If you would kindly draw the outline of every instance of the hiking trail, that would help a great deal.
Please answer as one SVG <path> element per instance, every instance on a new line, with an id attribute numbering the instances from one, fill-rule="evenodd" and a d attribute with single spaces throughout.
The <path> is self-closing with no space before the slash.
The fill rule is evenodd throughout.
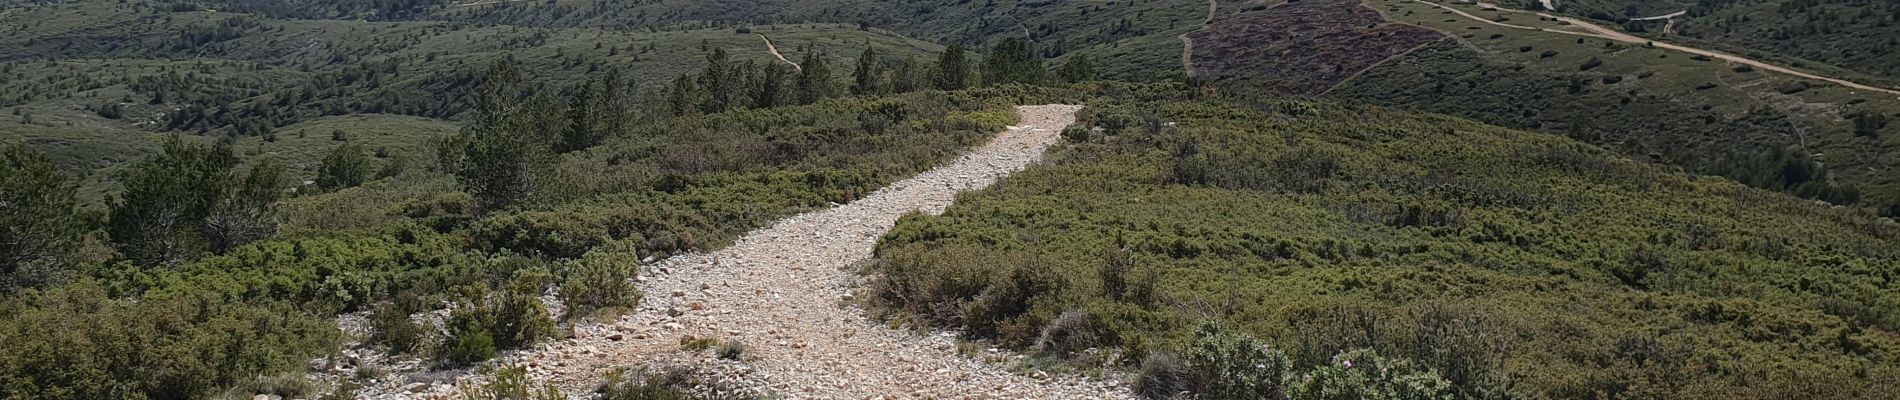
<path id="1" fill-rule="evenodd" d="M 571 395 L 590 393 L 605 373 L 623 367 L 686 365 L 730 385 L 784 398 L 958 398 L 1115 399 L 1132 397 L 1120 383 L 1071 376 L 1053 376 L 1040 372 L 1013 373 L 1007 364 L 1018 359 L 1012 353 L 991 349 L 961 355 L 954 332 L 929 332 L 895 329 L 865 316 L 862 309 L 849 305 L 861 276 L 847 268 L 872 257 L 874 245 L 899 217 L 912 211 L 941 214 L 959 191 L 980 189 L 1039 161 L 1045 148 L 1059 141 L 1059 132 L 1074 121 L 1078 105 L 1019 106 L 1020 122 L 954 161 L 889 186 L 849 204 L 789 217 L 747 234 L 727 248 L 710 253 L 683 254 L 643 267 L 638 285 L 647 295 L 637 310 L 608 323 L 585 323 L 574 328 L 574 337 L 507 354 L 490 364 L 526 366 L 533 385 L 552 384 Z M 465 371 L 438 384 L 396 383 L 359 392 L 377 398 L 441 398 L 488 379 L 480 374 Z M 720 360 L 712 351 L 682 352 L 679 339 L 687 336 L 740 342 L 746 346 L 744 361 Z"/>
<path id="2" fill-rule="evenodd" d="M 779 52 L 769 38 L 761 33 L 756 34 L 762 39 L 767 47 L 767 51 L 776 58 L 792 66 L 795 71 L 802 71 L 802 67 L 798 64 L 788 59 Z"/>

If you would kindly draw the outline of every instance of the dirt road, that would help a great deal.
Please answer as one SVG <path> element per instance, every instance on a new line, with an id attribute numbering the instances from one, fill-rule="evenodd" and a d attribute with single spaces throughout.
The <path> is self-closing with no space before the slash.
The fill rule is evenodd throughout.
<path id="1" fill-rule="evenodd" d="M 1517 10 L 1501 7 L 1494 4 L 1479 2 L 1477 6 L 1493 8 L 1507 12 L 1534 14 L 1538 16 L 1566 22 L 1573 26 L 1584 30 L 1585 32 L 1543 29 L 1494 21 L 1473 15 L 1459 9 L 1428 1 L 1418 0 L 1422 3 L 1450 11 L 1463 17 L 1492 25 L 1606 39 L 1641 45 L 1652 45 L 1656 47 L 1705 56 L 1755 67 L 1761 69 L 1804 78 L 1824 81 L 1855 89 L 1883 93 L 1900 96 L 1900 90 L 1871 86 L 1841 79 L 1813 74 L 1730 54 L 1651 40 L 1601 26 L 1574 18 L 1543 13 Z"/>
<path id="2" fill-rule="evenodd" d="M 1189 38 L 1189 34 L 1197 30 L 1204 28 L 1211 23 L 1217 14 L 1218 6 L 1217 0 L 1208 0 L 1208 12 L 1200 28 L 1183 33 L 1177 36 L 1183 45 L 1183 50 L 1181 58 L 1185 73 L 1187 77 L 1192 78 L 1195 74 L 1191 58 L 1193 46 L 1192 40 Z"/>
<path id="3" fill-rule="evenodd" d="M 779 52 L 769 38 L 761 33 L 757 34 L 764 42 L 767 47 L 767 51 L 772 55 L 782 61 L 792 66 L 795 70 L 802 71 L 802 67 L 798 64 L 788 59 Z"/>

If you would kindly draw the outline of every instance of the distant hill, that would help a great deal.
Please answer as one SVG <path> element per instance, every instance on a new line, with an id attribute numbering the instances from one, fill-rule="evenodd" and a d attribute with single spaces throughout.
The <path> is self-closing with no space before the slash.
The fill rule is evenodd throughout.
<path id="1" fill-rule="evenodd" d="M 298 166 L 298 174 L 312 173 L 316 158 L 338 143 L 328 141 L 332 131 L 342 131 L 371 148 L 389 146 L 422 152 L 428 140 L 456 130 L 453 122 L 467 115 L 482 70 L 503 57 L 517 61 L 528 80 L 541 87 L 563 88 L 615 71 L 628 77 L 638 91 L 657 91 L 675 76 L 702 69 L 713 49 L 725 49 L 733 61 L 758 65 L 781 62 L 767 53 L 762 34 L 768 36 L 786 57 L 796 60 L 811 52 L 839 66 L 850 66 L 865 48 L 875 49 L 885 60 L 932 60 L 942 46 L 849 25 L 809 24 L 665 29 L 539 28 L 436 21 L 367 21 L 336 19 L 299 19 L 217 10 L 211 5 L 169 8 L 148 3 L 81 1 L 9 5 L 0 15 L 0 99 L 0 141 L 23 141 L 44 147 L 58 163 L 82 179 L 85 197 L 96 202 L 113 187 L 109 181 L 118 166 L 154 151 L 164 134 L 182 134 L 208 141 L 230 136 L 252 146 L 243 156 L 275 155 Z"/>
<path id="2" fill-rule="evenodd" d="M 1691 39 L 1701 43 L 1740 52 L 1782 56 L 1791 62 L 1802 62 L 1811 67 L 1838 67 L 1891 81 L 1900 80 L 1900 64 L 1892 61 L 1900 58 L 1900 2 L 1847 0 L 1551 0 L 1559 12 L 1610 22 L 1632 32 L 1662 38 Z M 1542 0 L 1506 0 L 1499 3 L 1522 9 L 1542 9 Z M 1687 12 L 1670 23 L 1669 19 L 1643 19 L 1671 14 L 1679 11 Z"/>
<path id="3" fill-rule="evenodd" d="M 1181 45 L 1174 36 L 1198 27 L 1207 14 L 1207 0 L 1080 1 L 1014 0 L 888 2 L 871 0 L 680 0 L 646 1 L 563 0 L 513 2 L 469 1 L 436 13 L 433 18 L 457 21 L 545 26 L 640 28 L 679 26 L 732 26 L 818 22 L 851 24 L 870 31 L 895 32 L 918 40 L 985 48 L 1003 38 L 1028 39 L 1043 56 L 1055 58 L 1075 52 L 1114 62 L 1100 65 L 1105 78 L 1146 81 L 1179 77 Z"/>
<path id="4" fill-rule="evenodd" d="M 1198 79 L 1239 94 L 1262 93 L 1309 95 L 1463 116 L 1505 126 L 1559 133 L 1639 159 L 1676 165 L 1698 173 L 1726 176 L 1751 185 L 1900 215 L 1900 161 L 1890 157 L 1900 151 L 1899 96 L 1864 91 L 1651 46 L 1607 39 L 1537 15 L 1465 4 L 1443 3 L 1472 17 L 1414 0 L 1307 0 L 1224 12 L 1206 29 L 1191 33 Z"/>

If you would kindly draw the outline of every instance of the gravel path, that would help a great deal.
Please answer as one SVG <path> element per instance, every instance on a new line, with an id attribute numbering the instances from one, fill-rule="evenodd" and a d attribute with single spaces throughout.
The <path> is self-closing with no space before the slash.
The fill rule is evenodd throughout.
<path id="1" fill-rule="evenodd" d="M 1077 105 L 1020 106 L 1021 123 L 954 162 L 892 185 L 850 204 L 791 217 L 750 233 L 726 249 L 712 253 L 677 256 L 646 267 L 639 285 L 648 294 L 640 310 L 612 323 L 577 327 L 573 338 L 509 355 L 499 363 L 528 365 L 531 379 L 560 386 L 570 395 L 587 393 L 604 373 L 618 367 L 660 364 L 689 364 L 729 384 L 785 398 L 993 398 L 1076 399 L 1129 398 L 1128 392 L 1118 383 L 1067 376 L 1010 372 L 1003 361 L 1015 357 L 990 350 L 983 361 L 959 354 L 953 334 L 892 329 L 865 317 L 861 309 L 845 305 L 859 277 L 845 268 L 870 257 L 876 240 L 903 214 L 914 211 L 940 214 L 958 191 L 982 188 L 1039 160 L 1044 149 L 1058 140 L 1060 130 L 1073 122 Z M 680 351 L 679 338 L 686 336 L 742 342 L 748 347 L 744 361 L 719 360 L 710 352 Z M 379 393 L 384 397 L 434 398 L 454 392 L 450 385 L 408 386 Z M 482 378 L 472 374 L 456 378 L 463 385 L 475 384 Z"/>
<path id="2" fill-rule="evenodd" d="M 788 59 L 779 52 L 769 38 L 762 33 L 757 34 L 764 42 L 767 47 L 767 52 L 780 60 L 792 66 L 796 70 L 802 71 L 802 67 L 798 64 Z"/>
<path id="3" fill-rule="evenodd" d="M 1828 77 L 1800 71 L 1756 60 L 1730 54 L 1647 39 L 1578 19 L 1538 12 L 1521 11 L 1483 2 L 1474 3 L 1478 7 L 1495 9 L 1503 12 L 1526 13 L 1533 14 L 1540 17 L 1569 23 L 1572 27 L 1581 28 L 1583 32 L 1539 28 L 1505 23 L 1483 18 L 1455 8 L 1425 0 L 1418 0 L 1422 3 L 1450 11 L 1463 17 L 1484 23 L 1498 26 L 1606 39 L 1639 45 L 1645 45 L 1705 56 L 1803 78 L 1825 81 L 1853 89 L 1884 93 L 1890 95 L 1900 95 L 1900 90 L 1871 86 L 1837 78 Z"/>

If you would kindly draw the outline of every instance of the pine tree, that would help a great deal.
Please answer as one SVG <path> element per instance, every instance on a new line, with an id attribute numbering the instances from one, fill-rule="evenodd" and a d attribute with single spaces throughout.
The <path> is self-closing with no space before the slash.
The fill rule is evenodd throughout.
<path id="1" fill-rule="evenodd" d="M 763 75 L 760 86 L 753 104 L 754 108 L 770 108 L 779 105 L 784 83 L 787 73 L 786 67 L 778 63 L 769 63 L 764 66 Z"/>
<path id="2" fill-rule="evenodd" d="M 882 74 L 875 51 L 868 47 L 859 57 L 853 74 L 854 82 L 850 92 L 855 95 L 865 95 L 876 94 L 880 92 L 880 79 Z"/>
<path id="3" fill-rule="evenodd" d="M 239 246 L 268 237 L 276 232 L 276 224 L 271 214 L 274 203 L 284 194 L 285 168 L 271 159 L 266 158 L 256 163 L 241 179 L 233 175 L 230 184 L 203 222 L 206 237 L 212 253 L 223 254 Z"/>
<path id="4" fill-rule="evenodd" d="M 633 105 L 631 100 L 635 94 L 631 92 L 634 87 L 627 82 L 623 82 L 619 70 L 609 70 L 603 78 L 601 83 L 600 94 L 601 103 L 604 114 L 599 117 L 601 122 L 601 134 L 598 139 L 624 132 L 628 122 L 633 118 Z"/>
<path id="5" fill-rule="evenodd" d="M 1072 83 L 1096 80 L 1098 76 L 1092 65 L 1092 61 L 1087 55 L 1081 54 L 1074 54 L 1069 57 L 1057 71 L 1057 75 L 1065 82 Z"/>
<path id="6" fill-rule="evenodd" d="M 694 78 L 688 75 L 681 75 L 676 79 L 668 90 L 667 99 L 668 111 L 675 116 L 685 116 L 697 111 L 698 98 L 700 94 Z"/>
<path id="7" fill-rule="evenodd" d="M 983 79 L 986 85 L 996 85 L 1017 83 L 1032 84 L 1042 84 L 1046 79 L 1046 73 L 1039 58 L 1027 43 L 1014 38 L 1004 38 L 994 46 L 984 62 L 985 69 Z"/>
<path id="8" fill-rule="evenodd" d="M 578 85 L 574 90 L 574 96 L 567 109 L 567 125 L 555 150 L 561 153 L 585 149 L 599 144 L 604 134 L 604 120 L 608 113 L 601 91 L 592 81 Z"/>
<path id="9" fill-rule="evenodd" d="M 968 87 L 968 66 L 964 54 L 964 49 L 959 45 L 952 45 L 940 55 L 934 79 L 934 86 L 940 90 L 960 90 Z"/>
<path id="10" fill-rule="evenodd" d="M 535 96 L 524 102 L 499 100 L 504 96 L 517 96 L 510 88 L 517 84 L 518 76 L 510 75 L 511 69 L 497 66 L 484 81 L 483 98 L 476 121 L 443 146 L 441 161 L 445 170 L 454 174 L 464 190 L 475 198 L 480 211 L 485 212 L 511 207 L 526 201 L 541 192 L 547 180 L 543 177 L 552 163 L 552 146 L 565 126 L 566 114 L 560 109 L 561 104 L 545 96 Z"/>
<path id="11" fill-rule="evenodd" d="M 802 105 L 811 104 L 830 96 L 831 75 L 824 60 L 813 52 L 806 55 L 800 64 L 802 68 L 796 84 L 796 88 L 798 104 Z"/>
<path id="12" fill-rule="evenodd" d="M 45 155 L 22 144 L 17 143 L 0 147 L 0 204 L 4 204 L 6 212 L 0 214 L 0 244 L 0 289 L 21 285 L 19 273 L 37 264 L 56 260 L 70 253 L 79 244 L 82 226 L 77 214 L 74 187 L 67 183 L 57 167 Z"/>
<path id="13" fill-rule="evenodd" d="M 715 113 L 724 111 L 730 108 L 737 88 L 728 55 L 723 48 L 715 48 L 707 58 L 708 64 L 704 71 L 700 76 L 700 85 L 706 93 L 700 108 L 703 113 Z"/>
<path id="14" fill-rule="evenodd" d="M 906 58 L 895 65 L 891 72 L 890 83 L 890 88 L 893 93 L 905 93 L 917 90 L 919 87 L 917 66 L 915 60 L 911 58 Z"/>
<path id="15" fill-rule="evenodd" d="M 365 154 L 364 150 L 361 146 L 352 144 L 335 147 L 322 161 L 315 183 L 319 190 L 327 192 L 357 186 L 367 181 L 370 175 L 370 160 Z"/>
<path id="16" fill-rule="evenodd" d="M 122 253 L 138 266 L 174 265 L 207 251 L 220 252 L 270 234 L 275 228 L 269 214 L 271 205 L 282 192 L 282 167 L 268 160 L 257 163 L 247 175 L 240 176 L 232 172 L 238 162 L 227 141 L 213 146 L 189 143 L 173 135 L 165 142 L 161 153 L 136 163 L 119 177 L 125 190 L 109 202 L 110 215 L 107 231 Z"/>

